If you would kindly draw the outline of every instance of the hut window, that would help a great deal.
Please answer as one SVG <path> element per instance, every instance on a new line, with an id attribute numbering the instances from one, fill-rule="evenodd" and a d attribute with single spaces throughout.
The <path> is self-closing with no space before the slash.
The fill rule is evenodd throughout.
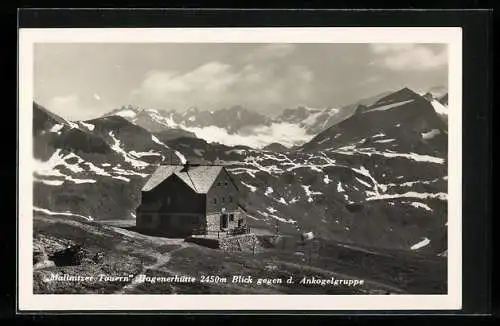
<path id="1" fill-rule="evenodd" d="M 227 181 L 223 183 L 225 184 L 223 185 L 227 186 L 228 185 Z"/>
<path id="2" fill-rule="evenodd" d="M 223 196 L 222 198 L 222 203 L 224 203 L 225 202 L 225 198 Z"/>
<path id="3" fill-rule="evenodd" d="M 217 198 L 214 198 L 214 204 L 218 203 L 217 202 Z"/>
<path id="4" fill-rule="evenodd" d="M 234 214 L 230 214 L 229 219 L 230 217 L 230 221 L 234 221 Z"/>

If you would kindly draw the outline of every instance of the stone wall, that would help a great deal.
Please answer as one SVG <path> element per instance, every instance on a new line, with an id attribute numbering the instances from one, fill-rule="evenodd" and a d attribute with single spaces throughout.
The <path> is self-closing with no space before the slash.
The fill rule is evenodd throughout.
<path id="1" fill-rule="evenodd" d="M 220 229 L 220 215 L 218 214 L 209 214 L 211 215 L 207 215 L 206 220 L 207 218 L 207 230 L 210 231 L 219 231 Z"/>
<path id="2" fill-rule="evenodd" d="M 251 233 L 242 235 L 227 237 L 220 239 L 219 248 L 224 251 L 231 252 L 254 252 L 254 246 L 255 248 L 255 253 L 263 251 L 263 249 L 256 235 Z"/>
<path id="3" fill-rule="evenodd" d="M 221 229 L 221 214 L 219 213 L 217 214 L 208 214 L 207 217 L 207 230 L 210 231 L 214 232 L 222 230 Z M 243 217 L 242 216 L 240 211 L 236 210 L 237 211 L 230 211 L 226 212 L 228 215 L 233 214 L 233 219 L 228 218 L 228 229 L 232 229 L 238 227 L 238 220 Z"/>

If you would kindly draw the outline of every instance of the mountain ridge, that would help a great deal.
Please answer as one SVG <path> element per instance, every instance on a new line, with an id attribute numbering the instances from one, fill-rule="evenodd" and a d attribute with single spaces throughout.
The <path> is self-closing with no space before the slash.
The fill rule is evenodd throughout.
<path id="1" fill-rule="evenodd" d="M 111 111 L 103 116 L 116 115 L 121 115 L 133 123 L 141 126 L 153 133 L 164 132 L 169 129 L 170 138 L 185 136 L 202 138 L 208 141 L 224 142 L 228 145 L 234 145 L 240 142 L 252 147 L 261 148 L 277 142 L 289 148 L 301 145 L 309 140 L 318 133 L 347 118 L 354 113 L 354 106 L 350 105 L 339 108 L 315 108 L 300 106 L 285 109 L 279 114 L 271 118 L 238 105 L 213 111 L 206 111 L 193 107 L 182 113 L 170 111 L 144 108 L 128 105 Z M 361 103 L 366 103 L 370 104 L 389 92 L 385 92 L 357 101 Z"/>

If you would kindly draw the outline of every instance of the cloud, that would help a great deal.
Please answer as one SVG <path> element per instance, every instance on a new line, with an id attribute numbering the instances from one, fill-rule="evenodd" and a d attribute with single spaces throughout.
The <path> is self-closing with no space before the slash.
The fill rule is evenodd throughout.
<path id="1" fill-rule="evenodd" d="M 45 106 L 51 111 L 67 119 L 72 120 L 84 120 L 96 117 L 96 112 L 102 112 L 97 108 L 86 105 L 82 102 L 79 96 L 75 94 L 69 94 L 71 95 L 57 96 L 50 99 Z"/>
<path id="2" fill-rule="evenodd" d="M 372 63 L 389 69 L 398 71 L 403 70 L 429 70 L 439 68 L 445 66 L 448 62 L 447 50 L 446 47 L 441 47 L 437 50 L 425 45 L 411 44 L 371 44 L 370 47 L 372 52 L 377 57 Z"/>
<path id="3" fill-rule="evenodd" d="M 304 66 L 291 63 L 284 59 L 294 51 L 294 45 L 283 44 L 262 46 L 239 59 L 238 63 L 230 64 L 218 61 L 208 62 L 186 72 L 180 72 L 168 70 L 155 70 L 148 72 L 138 88 L 132 92 L 132 101 L 139 105 L 152 106 L 159 106 L 165 109 L 183 110 L 189 107 L 194 106 L 209 110 L 218 109 L 235 105 L 243 105 L 258 110 L 264 110 L 277 107 L 282 107 L 288 103 L 292 105 L 308 102 L 313 90 L 314 75 L 310 69 Z"/>
<path id="4" fill-rule="evenodd" d="M 249 135 L 244 135 L 239 133 L 233 134 L 229 134 L 225 129 L 214 126 L 205 127 L 201 128 L 197 127 L 185 128 L 188 130 L 196 134 L 197 137 L 204 139 L 209 142 L 217 142 L 229 146 L 242 145 L 257 148 L 261 148 L 272 143 L 277 142 L 289 147 L 309 141 L 313 136 L 306 133 L 305 129 L 298 126 L 298 125 L 286 123 L 274 123 L 269 126 L 260 126 L 254 127 L 247 131 Z"/>

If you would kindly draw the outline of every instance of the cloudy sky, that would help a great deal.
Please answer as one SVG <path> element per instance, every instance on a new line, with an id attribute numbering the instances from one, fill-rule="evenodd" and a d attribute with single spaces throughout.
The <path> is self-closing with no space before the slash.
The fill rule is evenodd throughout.
<path id="1" fill-rule="evenodd" d="M 182 111 L 194 106 L 204 110 L 214 110 L 239 104 L 263 113 L 277 114 L 285 108 L 303 105 L 313 107 L 338 107 L 389 90 L 409 87 L 417 91 L 424 91 L 435 86 L 447 86 L 447 55 L 446 46 L 438 44 L 220 44 L 179 44 L 167 43 L 145 44 L 36 44 L 34 52 L 34 88 L 35 100 L 50 110 L 68 119 L 77 120 L 95 118 L 123 105 L 131 104 L 151 108 Z"/>

